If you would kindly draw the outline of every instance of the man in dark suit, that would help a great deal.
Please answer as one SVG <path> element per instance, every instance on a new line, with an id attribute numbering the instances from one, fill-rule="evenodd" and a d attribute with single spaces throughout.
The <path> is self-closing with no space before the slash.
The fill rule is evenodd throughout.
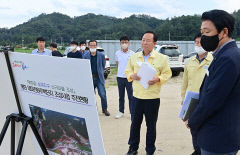
<path id="1" fill-rule="evenodd" d="M 92 74 L 94 89 L 97 87 L 98 91 L 98 93 L 101 99 L 102 111 L 105 115 L 106 116 L 110 116 L 110 114 L 107 109 L 107 100 L 105 87 L 104 70 L 106 62 L 104 54 L 98 51 L 97 50 L 97 41 L 95 40 L 90 40 L 88 44 L 90 51 L 83 55 L 83 58 L 86 59 L 90 59 Z"/>
<path id="2" fill-rule="evenodd" d="M 232 37 L 234 28 L 234 18 L 228 13 L 222 10 L 211 10 L 202 14 L 202 20 L 201 31 L 202 35 L 201 42 L 202 47 L 207 51 L 213 51 L 213 56 L 214 58 L 206 73 L 203 83 L 200 90 L 200 95 L 199 104 L 195 110 L 186 125 L 191 128 L 197 136 L 197 141 L 201 149 L 201 155 L 236 155 L 240 147 L 240 51 Z"/>

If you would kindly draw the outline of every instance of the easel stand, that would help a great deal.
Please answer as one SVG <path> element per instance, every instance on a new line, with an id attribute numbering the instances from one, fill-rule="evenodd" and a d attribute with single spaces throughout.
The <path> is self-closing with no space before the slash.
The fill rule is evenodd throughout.
<path id="1" fill-rule="evenodd" d="M 11 155 L 15 155 L 15 123 L 17 122 L 21 122 L 22 124 L 22 129 L 17 149 L 16 155 L 21 155 L 25 137 L 28 125 L 30 125 L 31 128 L 39 144 L 44 155 L 48 155 L 48 153 L 44 144 L 33 122 L 33 119 L 24 115 L 21 108 L 19 98 L 18 96 L 14 78 L 13 73 L 11 67 L 8 51 L 0 51 L 0 52 L 4 52 L 4 53 L 6 60 L 11 81 L 12 84 L 15 97 L 19 113 L 20 114 L 17 114 L 13 113 L 7 116 L 2 130 L 0 136 L 0 147 L 1 145 L 7 130 L 10 123 L 11 121 L 11 144 L 10 151 Z"/>

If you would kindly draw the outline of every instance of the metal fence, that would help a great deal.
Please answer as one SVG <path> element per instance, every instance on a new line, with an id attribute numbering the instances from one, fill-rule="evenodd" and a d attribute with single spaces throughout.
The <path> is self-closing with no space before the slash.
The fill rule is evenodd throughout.
<path id="1" fill-rule="evenodd" d="M 98 46 L 103 48 L 105 51 L 105 55 L 107 55 L 109 57 L 111 66 L 116 64 L 115 59 L 115 52 L 121 49 L 120 42 L 119 40 L 97 40 L 98 42 Z M 180 51 L 184 54 L 182 55 L 187 55 L 193 52 L 194 52 L 194 42 L 192 41 L 158 41 L 157 44 L 174 44 L 178 46 Z M 129 49 L 135 51 L 141 47 L 141 40 L 130 40 L 130 45 Z M 240 47 L 240 42 L 237 42 L 238 47 Z"/>

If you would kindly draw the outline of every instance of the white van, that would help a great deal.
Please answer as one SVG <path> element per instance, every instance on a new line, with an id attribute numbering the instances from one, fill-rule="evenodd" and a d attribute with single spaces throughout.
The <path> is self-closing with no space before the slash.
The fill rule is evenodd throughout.
<path id="1" fill-rule="evenodd" d="M 180 73 L 180 72 L 184 70 L 184 57 L 183 55 L 179 50 L 177 45 L 156 45 L 154 48 L 156 51 L 162 54 L 166 55 L 166 56 L 168 60 L 169 65 L 172 71 L 172 75 L 174 76 L 178 76 Z M 136 52 L 142 51 L 142 48 L 139 48 Z"/>

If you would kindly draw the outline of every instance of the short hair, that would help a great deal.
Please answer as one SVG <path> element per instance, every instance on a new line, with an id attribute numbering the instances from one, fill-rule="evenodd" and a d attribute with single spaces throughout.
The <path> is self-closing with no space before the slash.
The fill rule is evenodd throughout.
<path id="1" fill-rule="evenodd" d="M 57 44 L 56 43 L 52 43 L 51 42 L 50 47 L 57 48 Z"/>
<path id="2" fill-rule="evenodd" d="M 202 35 L 200 31 L 199 33 L 197 33 L 194 37 L 194 42 L 195 40 L 195 39 L 200 38 L 201 38 Z"/>
<path id="3" fill-rule="evenodd" d="M 90 40 L 88 43 L 89 46 L 91 42 L 96 42 L 96 46 L 97 45 L 97 41 L 95 40 Z"/>
<path id="4" fill-rule="evenodd" d="M 42 37 L 38 37 L 36 40 L 36 42 L 40 41 L 44 41 L 46 40 Z"/>
<path id="5" fill-rule="evenodd" d="M 129 40 L 128 36 L 123 36 L 120 38 L 120 42 L 123 40 L 128 40 L 129 42 Z"/>
<path id="6" fill-rule="evenodd" d="M 71 41 L 70 44 L 73 44 L 78 46 L 78 42 L 74 41 Z"/>
<path id="7" fill-rule="evenodd" d="M 158 37 L 155 32 L 151 31 L 147 31 L 142 35 L 145 35 L 147 33 L 153 34 L 153 41 L 156 42 L 157 42 L 158 38 Z"/>
<path id="8" fill-rule="evenodd" d="M 82 44 L 86 44 L 86 42 L 85 41 L 81 41 L 79 45 L 81 46 Z"/>
<path id="9" fill-rule="evenodd" d="M 222 31 L 225 28 L 229 29 L 228 30 L 228 36 L 231 37 L 232 37 L 234 29 L 235 20 L 234 17 L 227 12 L 223 10 L 209 10 L 211 11 L 204 12 L 202 15 L 201 20 L 203 21 L 208 20 L 212 21 L 216 28 L 218 32 L 218 33 Z"/>

